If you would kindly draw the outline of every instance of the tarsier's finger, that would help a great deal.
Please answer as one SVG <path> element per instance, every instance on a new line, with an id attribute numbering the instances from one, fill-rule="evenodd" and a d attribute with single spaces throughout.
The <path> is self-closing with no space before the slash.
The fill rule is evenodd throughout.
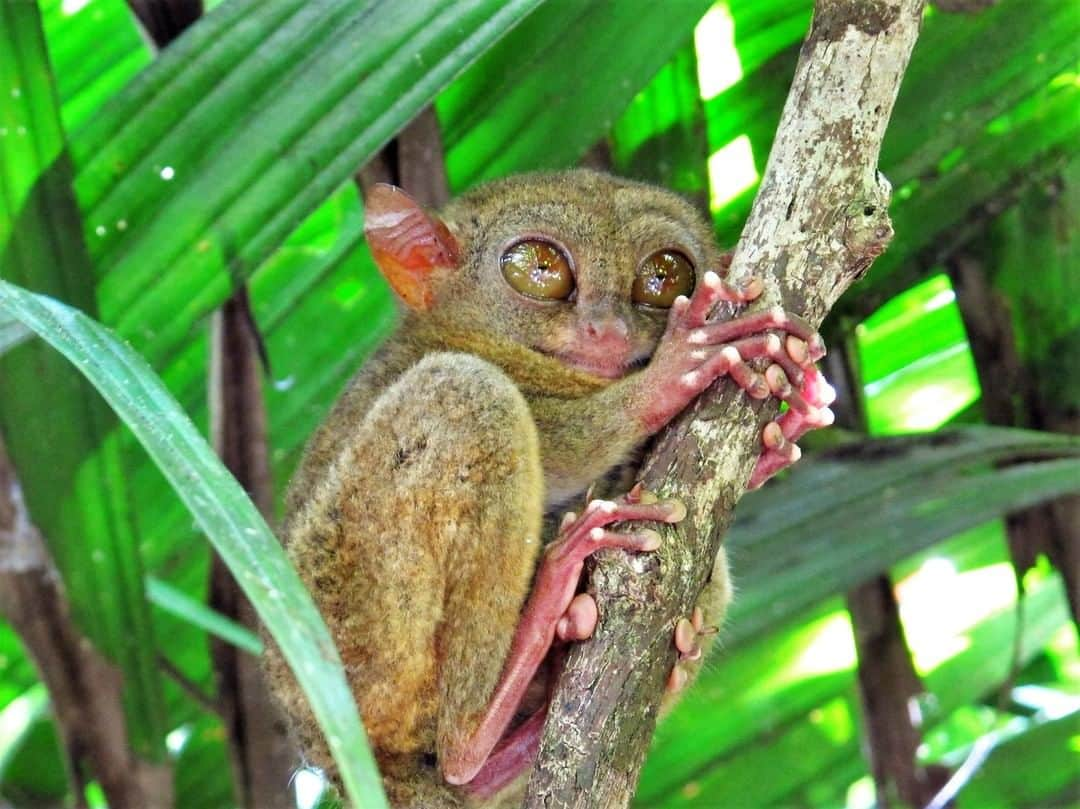
<path id="1" fill-rule="evenodd" d="M 812 407 L 808 412 L 802 413 L 794 410 L 790 410 L 783 414 L 778 421 L 786 439 L 790 441 L 796 441 L 810 430 L 829 426 L 836 420 L 833 412 L 828 407 Z"/>
<path id="2" fill-rule="evenodd" d="M 791 358 L 783 347 L 783 343 L 778 335 L 771 333 L 765 333 L 743 338 L 730 344 L 736 348 L 743 360 L 749 360 L 761 357 L 767 357 L 780 366 L 784 373 L 787 381 L 801 386 L 803 379 L 803 370 Z"/>
<path id="3" fill-rule="evenodd" d="M 687 338 L 691 344 L 712 345 L 727 343 L 774 329 L 779 329 L 807 342 L 809 355 L 812 359 L 818 350 L 824 353 L 824 343 L 819 334 L 803 319 L 778 307 L 771 307 L 765 310 L 743 315 L 728 321 L 710 322 L 695 328 Z"/>
<path id="4" fill-rule="evenodd" d="M 725 285 L 715 272 L 707 271 L 702 277 L 693 292 L 690 298 L 688 307 L 682 317 L 686 328 L 695 328 L 705 323 L 708 315 L 719 301 L 724 300 L 723 296 Z"/>
<path id="5" fill-rule="evenodd" d="M 770 394 L 770 388 L 764 376 L 750 368 L 743 360 L 738 348 L 732 344 L 724 347 L 723 354 L 727 360 L 728 366 L 727 374 L 752 398 L 761 399 L 767 398 Z"/>
<path id="6" fill-rule="evenodd" d="M 764 375 L 773 396 L 788 403 L 791 408 L 804 413 L 809 413 L 812 408 L 802 396 L 798 389 L 793 386 L 783 368 L 778 363 L 768 367 Z"/>
<path id="7" fill-rule="evenodd" d="M 779 471 L 795 463 L 801 456 L 801 451 L 798 446 L 786 438 L 782 427 L 777 421 L 769 423 L 764 429 L 762 435 L 763 443 L 766 449 L 759 457 L 750 478 L 747 489 L 754 489 L 758 488 Z"/>
<path id="8" fill-rule="evenodd" d="M 720 292 L 721 300 L 732 303 L 747 303 L 757 299 L 764 292 L 764 284 L 759 278 L 751 276 L 734 283 L 720 280 Z"/>
<path id="9" fill-rule="evenodd" d="M 718 350 L 702 349 L 700 357 L 695 356 L 695 361 L 699 361 L 700 365 L 694 369 L 683 374 L 678 381 L 679 386 L 686 392 L 690 394 L 700 393 L 716 379 L 727 374 L 733 362 L 742 362 L 737 350 L 725 345 Z"/>
<path id="10" fill-rule="evenodd" d="M 807 369 L 801 392 L 805 399 L 813 406 L 819 408 L 826 408 L 836 400 L 836 390 L 825 379 L 823 374 L 815 367 Z"/>
<path id="11" fill-rule="evenodd" d="M 590 502 L 577 522 L 570 528 L 578 532 L 587 532 L 595 528 L 609 525 L 616 522 L 633 521 L 677 522 L 685 517 L 686 507 L 678 501 L 660 501 L 653 498 L 652 502 L 643 501 L 635 503 L 601 500 L 594 500 Z"/>
<path id="12" fill-rule="evenodd" d="M 593 547 L 589 553 L 596 549 L 605 548 L 614 548 L 626 550 L 643 552 L 656 550 L 661 545 L 661 538 L 658 532 L 651 529 L 639 529 L 635 531 L 612 531 L 601 528 L 594 528 L 589 532 L 588 541 Z"/>

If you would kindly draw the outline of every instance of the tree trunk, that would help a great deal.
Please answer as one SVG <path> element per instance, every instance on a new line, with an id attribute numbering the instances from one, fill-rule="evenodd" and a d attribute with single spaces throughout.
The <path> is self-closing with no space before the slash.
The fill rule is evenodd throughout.
<path id="1" fill-rule="evenodd" d="M 595 563 L 588 583 L 603 616 L 593 640 L 573 647 L 552 702 L 537 765 L 529 785 L 525 807 L 622 807 L 631 799 L 652 733 L 665 680 L 676 658 L 671 638 L 676 620 L 690 612 L 702 588 L 760 448 L 760 429 L 778 410 L 775 401 L 752 402 L 733 385 L 719 384 L 660 435 L 641 469 L 645 487 L 687 503 L 688 518 L 676 528 L 664 528 L 664 544 L 657 554 L 632 556 L 608 551 Z M 865 273 L 893 235 L 887 212 L 890 188 L 876 170 L 882 137 L 921 22 L 923 0 L 818 0 L 758 196 L 733 258 L 731 275 L 759 274 L 769 289 L 760 304 L 781 304 L 818 325 L 840 294 Z"/>

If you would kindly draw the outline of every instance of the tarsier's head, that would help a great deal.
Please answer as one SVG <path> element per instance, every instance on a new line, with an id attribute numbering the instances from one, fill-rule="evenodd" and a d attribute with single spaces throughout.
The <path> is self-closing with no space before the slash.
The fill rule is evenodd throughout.
<path id="1" fill-rule="evenodd" d="M 664 190 L 591 171 L 580 170 L 561 173 L 525 175 L 488 183 L 449 203 L 438 217 L 425 211 L 399 189 L 378 185 L 367 197 L 366 230 L 375 259 L 397 293 L 408 306 L 446 328 L 464 329 L 502 342 L 513 342 L 595 377 L 616 378 L 646 363 L 664 330 L 668 309 L 678 295 L 689 295 L 701 274 L 720 265 L 710 228 L 688 202 Z"/>

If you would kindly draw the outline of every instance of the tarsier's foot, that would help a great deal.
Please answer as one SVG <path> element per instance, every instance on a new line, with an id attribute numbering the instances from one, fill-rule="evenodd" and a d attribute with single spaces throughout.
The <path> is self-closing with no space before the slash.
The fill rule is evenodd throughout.
<path id="1" fill-rule="evenodd" d="M 760 296 L 764 285 L 757 279 L 749 279 L 740 286 L 729 284 L 712 271 L 705 273 L 689 299 L 681 295 L 672 305 L 666 330 L 648 372 L 660 376 L 652 390 L 656 391 L 644 415 L 646 426 L 653 430 L 666 423 L 718 377 L 728 375 L 753 398 L 777 395 L 794 408 L 806 409 L 798 390 L 806 373 L 824 354 L 824 342 L 811 326 L 797 316 L 776 307 L 726 320 L 710 320 L 709 315 L 719 302 L 746 303 Z M 767 358 L 773 362 L 768 371 L 761 373 L 748 366 L 748 360 Z M 778 383 L 781 378 L 788 380 L 787 387 Z M 771 330 L 786 333 L 783 338 Z"/>
<path id="2" fill-rule="evenodd" d="M 523 611 L 501 676 L 487 708 L 474 731 L 462 748 L 450 751 L 439 761 L 445 778 L 451 784 L 463 785 L 476 780 L 470 789 L 478 794 L 505 781 L 535 754 L 543 719 L 529 720 L 506 735 L 508 727 L 554 639 L 579 640 L 592 636 L 597 620 L 596 604 L 590 595 L 577 593 L 585 558 L 601 548 L 617 548 L 641 552 L 656 550 L 660 544 L 660 533 L 646 528 L 629 531 L 610 530 L 613 524 L 626 521 L 679 522 L 686 516 L 686 506 L 676 501 L 661 501 L 639 485 L 617 500 L 591 500 L 580 515 L 566 514 L 557 537 L 545 549 L 527 602 Z"/>
<path id="3" fill-rule="evenodd" d="M 702 639 L 718 632 L 718 627 L 705 627 L 703 610 L 699 607 L 695 607 L 690 617 L 680 619 L 675 626 L 674 635 L 674 645 L 680 655 L 667 680 L 667 689 L 669 693 L 676 693 L 685 687 L 690 676 L 685 664 L 698 661 L 702 655 Z"/>
<path id="4" fill-rule="evenodd" d="M 613 501 L 591 500 L 580 517 L 571 511 L 564 515 L 557 540 L 553 542 L 551 548 L 561 543 L 593 543 L 593 547 L 582 546 L 581 551 L 587 556 L 600 547 L 620 547 L 627 550 L 638 551 L 654 551 L 659 544 L 659 535 L 650 529 L 642 529 L 635 532 L 610 532 L 602 527 L 624 520 L 652 520 L 662 522 L 677 522 L 685 516 L 685 507 L 676 501 L 661 503 L 656 496 L 637 483 L 626 495 Z M 571 600 L 556 625 L 556 637 L 564 641 L 586 640 L 593 635 L 598 619 L 598 609 L 592 596 L 586 593 L 578 593 Z"/>
<path id="5" fill-rule="evenodd" d="M 828 406 L 837 398 L 834 390 L 815 366 L 804 371 L 802 385 L 796 393 L 784 399 L 789 402 L 789 409 L 776 420 L 766 425 L 762 434 L 764 447 L 749 481 L 748 488 L 753 489 L 758 488 L 779 471 L 791 465 L 801 457 L 801 451 L 794 442 L 809 430 L 831 425 L 835 417 Z M 791 388 L 790 382 L 774 371 L 775 365 L 768 370 L 774 374 L 769 387 Z"/>

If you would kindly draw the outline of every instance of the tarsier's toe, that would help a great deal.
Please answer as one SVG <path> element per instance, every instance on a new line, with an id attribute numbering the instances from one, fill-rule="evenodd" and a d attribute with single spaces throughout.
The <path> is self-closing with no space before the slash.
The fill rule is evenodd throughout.
<path id="1" fill-rule="evenodd" d="M 564 641 L 578 641 L 590 638 L 595 631 L 598 619 L 598 611 L 596 603 L 593 597 L 585 592 L 575 596 L 563 616 L 558 622 L 556 628 L 557 637 Z"/>
<path id="2" fill-rule="evenodd" d="M 667 691 L 674 693 L 679 691 L 688 683 L 689 675 L 685 664 L 699 660 L 702 655 L 702 637 L 715 633 L 717 629 L 704 626 L 704 615 L 700 607 L 695 607 L 691 616 L 682 618 L 676 623 L 673 641 L 679 656 L 667 679 Z"/>

